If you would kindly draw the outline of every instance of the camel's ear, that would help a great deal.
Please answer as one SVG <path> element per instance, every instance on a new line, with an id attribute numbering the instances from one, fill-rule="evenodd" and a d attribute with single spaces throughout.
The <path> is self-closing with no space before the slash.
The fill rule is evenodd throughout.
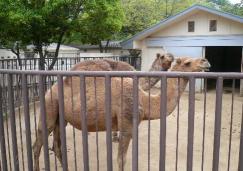
<path id="1" fill-rule="evenodd" d="M 175 60 L 174 59 L 174 55 L 170 53 L 166 53 L 165 56 L 169 58 L 170 58 L 171 61 Z"/>
<path id="2" fill-rule="evenodd" d="M 157 53 L 156 56 L 158 59 L 160 57 L 160 53 Z"/>
<path id="3" fill-rule="evenodd" d="M 181 59 L 179 58 L 177 58 L 176 61 L 177 64 L 181 64 Z"/>
<path id="4" fill-rule="evenodd" d="M 184 64 L 184 65 L 189 66 L 191 64 L 191 60 L 189 59 L 185 61 Z"/>

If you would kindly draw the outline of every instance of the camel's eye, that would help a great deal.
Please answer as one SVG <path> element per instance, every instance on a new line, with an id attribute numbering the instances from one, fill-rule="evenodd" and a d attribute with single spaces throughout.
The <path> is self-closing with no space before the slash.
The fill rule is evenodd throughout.
<path id="1" fill-rule="evenodd" d="M 164 56 L 161 56 L 160 59 L 164 59 Z"/>

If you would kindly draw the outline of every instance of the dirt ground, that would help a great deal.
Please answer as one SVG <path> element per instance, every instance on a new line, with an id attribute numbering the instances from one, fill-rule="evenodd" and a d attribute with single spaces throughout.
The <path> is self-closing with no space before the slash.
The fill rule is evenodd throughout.
<path id="1" fill-rule="evenodd" d="M 227 170 L 228 160 L 230 127 L 231 105 L 232 94 L 225 91 L 223 96 L 222 115 L 219 170 L 222 171 Z M 210 91 L 207 93 L 206 114 L 205 141 L 204 158 L 204 170 L 212 170 L 213 146 L 215 107 L 215 91 Z M 203 118 L 204 108 L 203 104 L 204 98 L 203 94 L 197 92 L 195 102 L 195 113 L 193 163 L 193 171 L 201 170 L 202 164 L 202 148 L 203 126 Z M 187 146 L 188 104 L 188 93 L 185 92 L 180 100 L 179 125 L 178 161 L 178 170 L 182 171 L 186 171 Z M 243 100 L 236 92 L 234 99 L 232 134 L 230 166 L 230 171 L 236 171 L 238 166 L 239 147 L 240 137 L 240 125 L 242 113 L 242 104 Z M 167 117 L 166 148 L 166 170 L 170 171 L 175 170 L 176 164 L 176 147 L 177 113 L 177 108 L 171 115 Z M 76 150 L 74 148 L 73 128 L 69 124 L 66 128 L 69 171 L 75 170 L 75 165 L 74 154 L 76 153 L 78 170 L 83 170 L 82 143 L 82 138 L 81 131 L 75 130 L 75 134 Z M 27 170 L 27 163 L 24 118 L 22 108 L 19 113 L 16 109 L 16 124 L 20 170 Z M 150 171 L 158 170 L 159 166 L 159 135 L 160 129 L 159 120 L 151 121 L 150 140 Z M 148 121 L 143 121 L 139 127 L 139 171 L 143 171 L 148 170 Z M 106 133 L 104 132 L 98 132 L 99 168 L 100 171 L 106 171 Z M 89 145 L 89 165 L 91 171 L 97 170 L 97 158 L 96 133 L 90 133 L 88 137 Z M 125 170 L 130 171 L 132 166 L 132 146 L 130 142 Z M 114 170 L 117 170 L 117 164 L 116 160 L 118 144 L 113 142 L 112 146 L 113 154 L 113 166 Z M 31 118 L 32 143 L 35 139 L 35 131 L 33 104 L 31 106 Z M 55 170 L 55 158 L 53 152 L 49 150 L 51 170 Z M 43 150 L 40 159 L 40 168 L 44 170 Z M 19 114 L 21 115 L 22 145 L 21 144 Z M 49 147 L 52 148 L 52 134 L 49 139 Z M 9 157 L 8 143 L 6 141 L 7 157 Z M 61 170 L 60 164 L 58 161 L 57 170 Z M 5 122 L 5 134 L 7 128 L 7 122 Z M 12 152 L 10 149 L 11 159 L 12 157 Z M 13 161 L 11 161 L 12 167 L 13 170 Z M 7 133 L 4 138 L 7 139 Z M 8 128 L 10 132 L 10 124 Z M 38 110 L 38 102 L 37 105 L 37 112 Z M 10 147 L 11 145 L 11 137 L 10 140 Z M 24 161 L 22 158 L 24 155 Z"/>

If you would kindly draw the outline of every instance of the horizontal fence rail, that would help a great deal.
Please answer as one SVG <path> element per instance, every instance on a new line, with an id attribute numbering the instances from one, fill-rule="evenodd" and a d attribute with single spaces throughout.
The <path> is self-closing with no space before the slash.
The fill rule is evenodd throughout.
<path id="1" fill-rule="evenodd" d="M 243 98 L 239 96 L 239 88 L 236 83 L 243 79 L 243 73 L 229 73 L 161 72 L 114 71 L 110 72 L 82 71 L 46 71 L 10 70 L 0 69 L 0 169 L 5 170 L 83 170 L 87 171 L 92 170 L 100 171 L 105 170 L 134 170 L 206 170 L 236 170 L 243 171 L 242 163 L 243 157 L 243 109 Z M 149 80 L 156 77 L 161 83 L 144 92 L 141 87 L 141 80 L 145 78 Z M 197 91 L 198 79 L 203 85 L 202 93 Z"/>

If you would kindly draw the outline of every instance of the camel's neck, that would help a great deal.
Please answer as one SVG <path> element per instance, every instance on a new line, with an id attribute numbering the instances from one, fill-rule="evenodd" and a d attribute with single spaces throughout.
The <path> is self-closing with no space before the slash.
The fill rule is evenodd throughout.
<path id="1" fill-rule="evenodd" d="M 185 89 L 188 82 L 188 80 L 183 78 L 177 79 L 179 78 L 168 78 L 167 83 L 167 115 L 171 114 L 175 108 L 177 104 L 178 100 Z M 145 119 L 149 119 L 148 118 L 152 119 L 156 119 L 160 118 L 160 93 L 157 95 L 150 95 L 150 109 L 149 106 L 149 97 L 148 93 L 144 92 L 141 96 L 141 103 L 142 103 L 145 114 Z M 178 85 L 178 81 L 179 79 L 179 83 Z"/>
<path id="2" fill-rule="evenodd" d="M 147 77 L 143 77 L 145 78 L 141 78 L 140 81 L 140 85 L 143 90 L 147 90 L 154 86 L 154 85 L 160 80 L 159 77 L 153 77 L 149 78 Z M 155 64 L 154 62 L 149 70 L 150 71 L 167 71 L 162 68 L 161 70 L 161 66 L 155 65 Z"/>
<path id="3" fill-rule="evenodd" d="M 140 78 L 140 85 L 142 89 L 146 91 L 147 90 L 148 90 L 156 84 L 159 80 L 159 78 L 157 77 L 153 77 L 149 78 L 147 77 L 143 77 L 145 78 Z"/>

